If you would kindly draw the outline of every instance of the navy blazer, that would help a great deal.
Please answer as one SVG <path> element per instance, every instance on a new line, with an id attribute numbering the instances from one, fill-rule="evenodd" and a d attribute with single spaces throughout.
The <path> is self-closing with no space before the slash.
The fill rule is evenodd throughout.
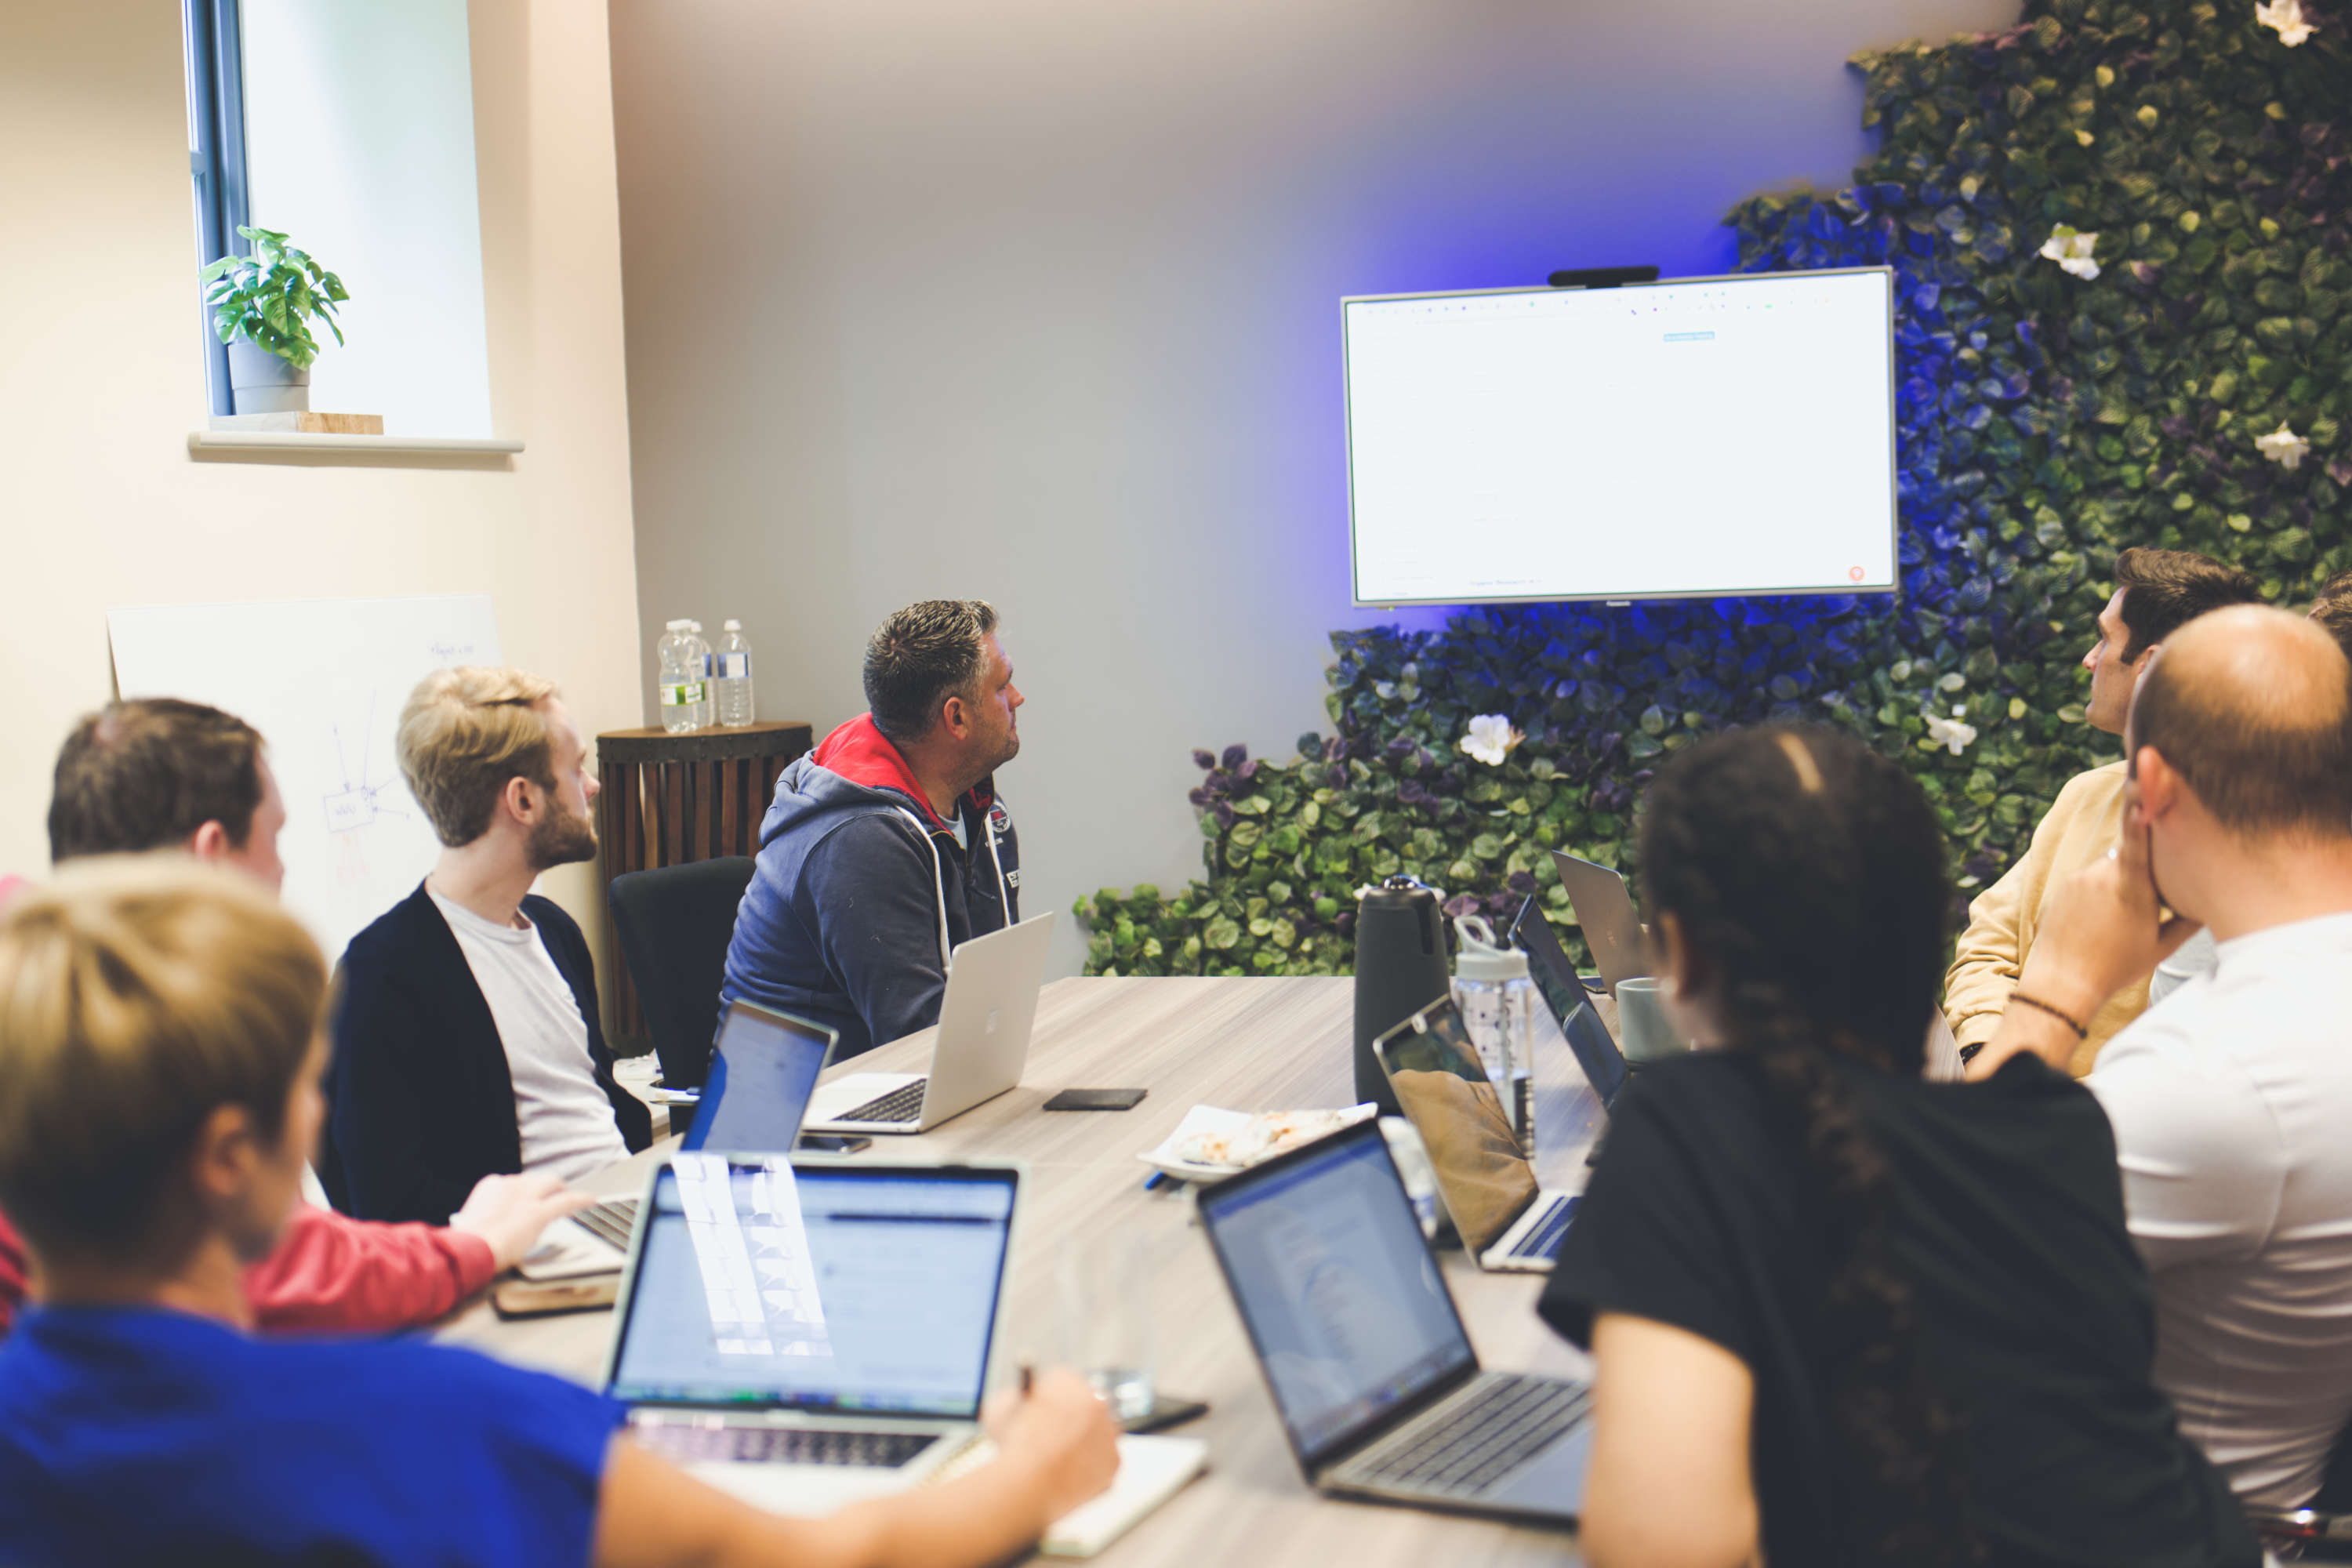
<path id="1" fill-rule="evenodd" d="M 445 1224 L 484 1175 L 521 1171 L 520 1131 L 506 1055 L 490 1010 L 449 925 L 421 886 L 352 940 L 344 954 L 333 1021 L 334 1050 L 326 1082 L 330 1115 L 319 1161 L 321 1180 L 337 1209 L 359 1218 Z M 584 1021 L 595 1079 L 613 1104 L 619 1132 L 629 1150 L 641 1151 L 652 1142 L 649 1109 L 617 1085 L 601 1026 L 592 954 L 576 922 L 552 901 L 533 894 L 520 903 L 572 989 Z"/>

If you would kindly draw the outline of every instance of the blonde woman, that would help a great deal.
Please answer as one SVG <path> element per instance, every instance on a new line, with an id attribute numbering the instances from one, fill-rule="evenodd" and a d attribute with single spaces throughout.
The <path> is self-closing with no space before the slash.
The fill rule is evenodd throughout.
<path id="1" fill-rule="evenodd" d="M 976 1565 L 1003 1557 L 1108 1481 L 1118 1461 L 1108 1415 L 1074 1373 L 1051 1373 L 996 1423 L 1000 1457 L 956 1480 L 810 1521 L 764 1515 L 712 1490 L 619 1436 L 620 1405 L 565 1381 L 422 1342 L 287 1341 L 253 1337 L 244 1270 L 273 1248 L 299 1199 L 302 1164 L 320 1124 L 327 972 L 308 934 L 247 879 L 175 858 L 86 861 L 10 901 L 0 926 L 0 1198 L 32 1250 L 43 1298 L 0 1350 L 0 1562 L 63 1565 L 140 1563 L 412 1563 L 618 1568 L 696 1563 Z"/>

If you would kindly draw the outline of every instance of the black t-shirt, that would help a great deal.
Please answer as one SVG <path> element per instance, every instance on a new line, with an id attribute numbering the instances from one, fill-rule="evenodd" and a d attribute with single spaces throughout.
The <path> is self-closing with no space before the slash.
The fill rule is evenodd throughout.
<path id="1" fill-rule="evenodd" d="M 1964 1422 L 1969 1503 L 1990 1563 L 2004 1568 L 2214 1568 L 2259 1563 L 2262 1556 L 2223 1479 L 2179 1432 L 2172 1408 L 2149 1380 L 2155 1333 L 2152 1288 L 2126 1232 L 2112 1131 L 2090 1093 L 2032 1058 L 2016 1058 L 1984 1083 L 1942 1084 L 1895 1079 L 1855 1062 L 1838 1062 L 1893 1175 L 1889 1238 L 1896 1266 L 1912 1284 L 1925 1373 Z M 1673 1058 L 1646 1068 L 1614 1106 L 1607 1147 L 1539 1304 L 1543 1317 L 1568 1338 L 1588 1346 L 1596 1312 L 1636 1315 L 1694 1331 L 1740 1356 L 1756 1381 L 1750 1453 L 1767 1556 L 1775 1568 L 1851 1562 L 1837 1512 L 1845 1464 L 1827 1396 L 1825 1190 L 1803 1147 L 1800 1125 L 1746 1053 L 1724 1050 Z"/>

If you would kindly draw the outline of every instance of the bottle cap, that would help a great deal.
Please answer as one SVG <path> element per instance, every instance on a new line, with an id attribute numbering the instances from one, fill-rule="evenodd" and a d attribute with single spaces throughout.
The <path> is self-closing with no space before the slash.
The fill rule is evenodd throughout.
<path id="1" fill-rule="evenodd" d="M 739 620 L 730 618 L 722 623 L 722 631 L 741 631 L 741 624 Z"/>
<path id="2" fill-rule="evenodd" d="M 1459 945 L 1454 969 L 1456 979 L 1501 982 L 1529 977 L 1528 955 L 1523 952 L 1504 947 L 1496 939 L 1491 927 L 1482 916 L 1457 916 L 1454 924 Z"/>
<path id="3" fill-rule="evenodd" d="M 685 630 L 689 626 L 690 623 L 683 619 L 668 621 L 666 626 L 667 630 L 674 632 Z"/>

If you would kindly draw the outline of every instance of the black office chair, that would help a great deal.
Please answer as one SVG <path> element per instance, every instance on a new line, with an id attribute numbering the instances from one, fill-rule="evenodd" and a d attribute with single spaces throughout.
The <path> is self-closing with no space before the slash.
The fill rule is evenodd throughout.
<path id="1" fill-rule="evenodd" d="M 719 994 L 737 910 L 753 873 L 755 861 L 746 857 L 728 857 L 624 874 L 609 886 L 610 907 L 620 946 L 654 1040 L 665 1083 L 671 1088 L 699 1088 L 707 1076 L 719 1011 Z"/>

